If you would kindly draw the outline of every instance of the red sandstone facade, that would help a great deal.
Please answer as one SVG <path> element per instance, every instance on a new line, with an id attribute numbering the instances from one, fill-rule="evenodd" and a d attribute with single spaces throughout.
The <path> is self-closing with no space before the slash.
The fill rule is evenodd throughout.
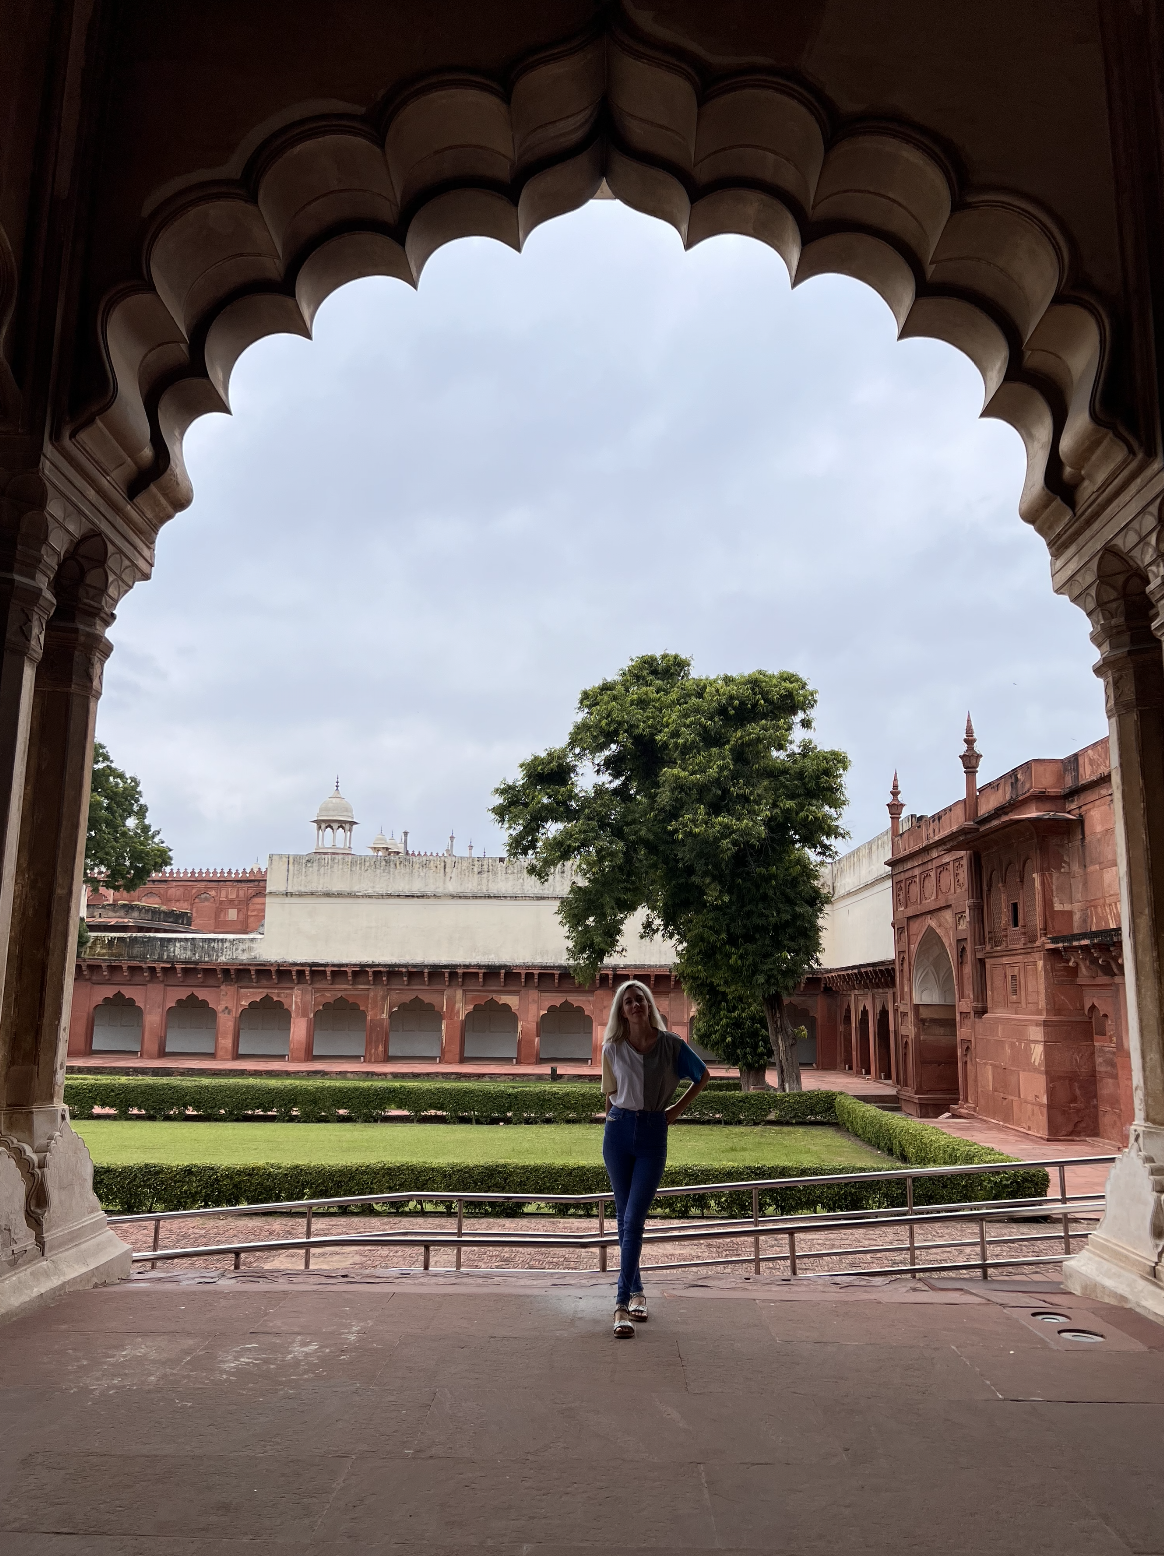
<path id="1" fill-rule="evenodd" d="M 244 934 L 258 931 L 265 917 L 266 871 L 256 867 L 247 870 L 214 869 L 169 869 L 151 876 L 145 885 L 134 891 L 89 890 L 88 907 L 90 911 L 113 903 L 138 903 L 191 914 L 191 927 L 195 932 L 221 934 Z"/>
<path id="2" fill-rule="evenodd" d="M 68 1053 L 73 1059 L 94 1053 L 94 1027 L 112 1010 L 128 1017 L 126 1052 L 148 1059 L 171 1058 L 178 1011 L 185 1022 L 202 1017 L 214 1040 L 202 1056 L 222 1062 L 246 1058 L 244 1030 L 260 1018 L 274 1034 L 286 1028 L 285 1052 L 264 1055 L 300 1063 L 341 1057 L 316 1051 L 317 1017 L 342 1018 L 355 1037 L 345 1058 L 370 1063 L 394 1062 L 393 1027 L 415 1029 L 425 1022 L 440 1038 L 431 1060 L 449 1065 L 474 1061 L 466 1052 L 466 1032 L 494 1030 L 499 1049 L 513 1033 L 512 1062 L 519 1065 L 553 1062 L 586 1066 L 601 1063 L 601 1043 L 615 987 L 633 975 L 649 983 L 669 1029 L 686 1037 L 691 1013 L 681 986 L 669 973 L 629 968 L 601 974 L 595 986 L 579 987 L 564 970 L 531 968 L 415 968 L 97 961 L 86 957 L 77 963 Z M 572 1043 L 558 1035 L 564 1027 L 572 1031 Z M 556 1042 L 545 1041 L 552 1027 Z"/>
<path id="3" fill-rule="evenodd" d="M 931 1118 L 955 1107 L 1050 1138 L 1094 1136 L 1122 1144 L 1133 1116 L 1110 763 L 1106 738 L 1062 760 L 1032 760 L 978 790 L 976 775 L 979 758 L 968 722 L 965 754 L 966 798 L 932 816 L 900 819 L 903 808 L 894 782 L 892 860 L 897 1021 L 894 1067 L 904 1110 Z"/>

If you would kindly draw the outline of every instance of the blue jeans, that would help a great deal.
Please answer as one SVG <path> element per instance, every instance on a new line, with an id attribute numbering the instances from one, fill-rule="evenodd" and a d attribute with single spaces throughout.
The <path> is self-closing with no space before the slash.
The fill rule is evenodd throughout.
<path id="1" fill-rule="evenodd" d="M 639 1264 L 646 1217 L 664 1171 L 667 1152 L 667 1122 L 664 1112 L 631 1112 L 612 1106 L 604 1127 L 603 1158 L 609 1176 L 615 1202 L 620 1250 L 620 1265 L 616 1305 L 627 1305 L 631 1296 L 643 1291 Z"/>

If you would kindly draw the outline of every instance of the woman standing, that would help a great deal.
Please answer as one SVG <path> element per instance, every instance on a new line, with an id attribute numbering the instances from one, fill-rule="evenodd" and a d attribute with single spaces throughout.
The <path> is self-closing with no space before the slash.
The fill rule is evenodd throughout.
<path id="1" fill-rule="evenodd" d="M 666 1030 L 650 989 L 643 983 L 634 979 L 621 985 L 615 994 L 603 1044 L 602 1087 L 607 1102 L 603 1154 L 615 1201 L 620 1251 L 620 1265 L 613 1330 L 617 1339 L 634 1336 L 634 1321 L 645 1322 L 648 1316 L 639 1267 L 645 1220 L 667 1162 L 667 1127 L 681 1115 L 707 1083 L 709 1070 L 686 1042 Z M 676 1103 L 667 1107 L 681 1078 L 693 1083 Z"/>

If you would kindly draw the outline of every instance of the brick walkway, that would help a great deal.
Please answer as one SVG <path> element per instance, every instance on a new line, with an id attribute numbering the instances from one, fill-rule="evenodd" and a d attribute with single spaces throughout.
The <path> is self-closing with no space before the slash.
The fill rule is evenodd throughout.
<path id="1" fill-rule="evenodd" d="M 897 1280 L 802 1284 L 717 1277 L 673 1280 L 653 1296 L 651 1321 L 629 1342 L 611 1339 L 609 1282 L 585 1275 L 355 1274 L 154 1276 L 71 1297 L 0 1330 L 0 1548 L 17 1556 L 423 1556 L 488 1547 L 494 1556 L 559 1556 L 693 1550 L 879 1556 L 1144 1556 L 1164 1550 L 1164 1484 L 1158 1459 L 1164 1419 L 1164 1328 L 1040 1284 L 939 1287 Z M 1060 1337 L 1064 1328 L 1102 1336 L 1092 1343 Z"/>

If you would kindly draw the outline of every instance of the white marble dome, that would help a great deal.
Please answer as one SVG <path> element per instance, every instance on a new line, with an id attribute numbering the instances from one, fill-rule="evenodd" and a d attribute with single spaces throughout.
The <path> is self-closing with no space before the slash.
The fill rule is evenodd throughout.
<path id="1" fill-rule="evenodd" d="M 337 779 L 336 790 L 321 802 L 315 820 L 319 822 L 332 822 L 355 823 L 354 811 L 351 805 L 340 793 Z"/>

